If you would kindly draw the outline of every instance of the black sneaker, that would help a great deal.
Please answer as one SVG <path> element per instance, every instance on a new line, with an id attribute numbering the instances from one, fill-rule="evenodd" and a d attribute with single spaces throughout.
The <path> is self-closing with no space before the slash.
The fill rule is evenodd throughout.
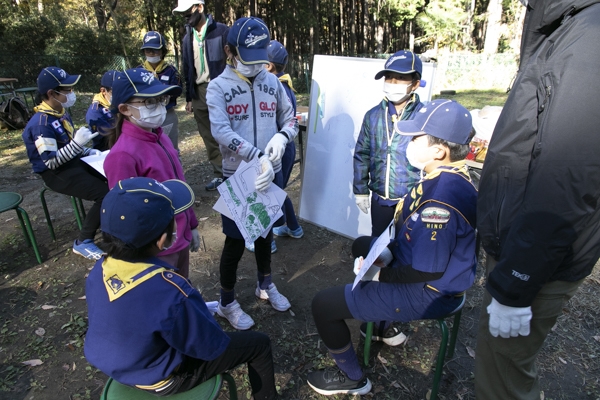
<path id="1" fill-rule="evenodd" d="M 397 346 L 405 342 L 407 338 L 399 329 L 391 325 L 383 332 L 375 325 L 373 329 L 372 341 L 380 341 L 390 346 Z M 362 323 L 360 327 L 361 335 L 366 338 L 367 323 Z"/>
<path id="2" fill-rule="evenodd" d="M 213 191 L 217 189 L 219 185 L 223 182 L 223 179 L 221 178 L 215 178 L 205 186 L 205 190 L 209 191 Z"/>
<path id="3" fill-rule="evenodd" d="M 320 394 L 328 396 L 338 394 L 363 395 L 371 391 L 372 385 L 368 378 L 364 375 L 358 380 L 352 380 L 342 371 L 336 367 L 315 371 L 310 373 L 307 378 L 307 381 L 311 388 Z"/>

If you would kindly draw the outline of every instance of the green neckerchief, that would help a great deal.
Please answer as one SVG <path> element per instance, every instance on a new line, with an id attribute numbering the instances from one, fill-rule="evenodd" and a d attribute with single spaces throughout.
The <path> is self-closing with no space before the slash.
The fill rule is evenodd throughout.
<path id="1" fill-rule="evenodd" d="M 200 32 L 200 36 L 198 36 L 198 32 L 195 27 L 192 30 L 194 34 L 195 39 L 198 41 L 199 45 L 200 71 L 199 76 L 203 75 L 205 70 L 204 59 L 205 61 L 204 52 L 204 42 L 207 28 L 210 22 L 210 17 L 208 17 L 205 23 L 202 27 Z"/>

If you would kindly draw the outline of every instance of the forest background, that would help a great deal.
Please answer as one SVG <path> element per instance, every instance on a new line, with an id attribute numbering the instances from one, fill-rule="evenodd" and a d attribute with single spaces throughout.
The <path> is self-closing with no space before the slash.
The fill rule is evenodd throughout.
<path id="1" fill-rule="evenodd" d="M 289 71 L 299 92 L 308 92 L 313 55 L 318 54 L 386 58 L 389 54 L 402 49 L 410 49 L 437 63 L 436 89 L 499 88 L 506 89 L 515 73 L 525 8 L 516 0 L 304 0 L 207 0 L 205 8 L 216 20 L 229 25 L 242 16 L 253 15 L 262 18 L 271 30 L 271 36 L 284 44 L 290 54 Z M 179 66 L 184 22 L 181 16 L 172 16 L 172 10 L 177 4 L 177 0 L 36 0 L 0 0 L 0 76 L 20 79 L 18 86 L 35 86 L 35 79 L 42 67 L 56 64 L 73 74 L 83 74 L 78 90 L 97 91 L 100 77 L 106 70 L 136 67 L 142 60 L 140 46 L 144 33 L 154 29 L 166 36 L 170 44 L 169 61 Z"/>

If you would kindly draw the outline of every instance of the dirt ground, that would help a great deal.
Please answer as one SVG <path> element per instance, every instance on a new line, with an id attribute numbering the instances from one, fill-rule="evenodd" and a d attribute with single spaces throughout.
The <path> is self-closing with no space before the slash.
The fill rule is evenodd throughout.
<path id="1" fill-rule="evenodd" d="M 87 324 L 85 293 L 85 279 L 93 263 L 71 252 L 72 243 L 77 235 L 77 227 L 69 199 L 62 195 L 48 192 L 47 197 L 57 240 L 51 240 L 39 199 L 42 182 L 30 169 L 20 137 L 20 132 L 0 132 L 0 190 L 19 192 L 24 198 L 22 206 L 30 215 L 44 263 L 38 264 L 31 248 L 27 247 L 14 212 L 0 214 L 0 384 L 0 400 L 98 399 L 107 377 L 86 362 L 82 350 Z M 273 343 L 278 390 L 284 400 L 326 398 L 313 392 L 306 383 L 307 372 L 333 364 L 317 334 L 310 311 L 311 300 L 316 292 L 327 287 L 348 283 L 353 280 L 350 240 L 305 222 L 301 222 L 305 232 L 303 239 L 276 238 L 278 252 L 273 255 L 274 281 L 292 303 L 292 310 L 281 314 L 254 297 L 255 265 L 253 254 L 247 252 L 241 261 L 236 289 L 239 302 L 257 323 L 253 329 L 269 333 Z M 594 274 L 587 279 L 577 296 L 568 304 L 543 349 L 538 364 L 545 399 L 600 399 L 600 275 L 597 267 Z M 394 348 L 374 345 L 369 373 L 375 389 L 364 397 L 375 399 L 425 399 L 431 384 L 440 335 L 436 321 L 417 321 L 402 327 L 409 338 L 405 344 Z M 218 265 L 224 239 L 220 224 L 220 217 L 212 208 L 219 194 L 204 190 L 204 184 L 211 179 L 211 168 L 207 161 L 202 142 L 190 117 L 181 112 L 180 144 L 186 176 L 196 195 L 195 212 L 200 222 L 199 228 L 204 246 L 191 256 L 190 279 L 207 300 L 218 300 Z M 481 265 L 476 283 L 467 293 L 455 355 L 445 363 L 439 398 L 444 399 L 473 399 L 473 376 L 475 340 L 483 283 Z M 250 392 L 244 366 L 233 371 L 240 399 L 250 399 Z M 299 163 L 294 169 L 288 192 L 297 210 L 301 185 Z M 357 322 L 351 321 L 354 341 L 362 356 L 362 345 Z M 22 363 L 29 360 L 42 360 L 42 365 L 28 366 Z M 217 317 L 224 329 L 231 330 L 229 323 Z"/>

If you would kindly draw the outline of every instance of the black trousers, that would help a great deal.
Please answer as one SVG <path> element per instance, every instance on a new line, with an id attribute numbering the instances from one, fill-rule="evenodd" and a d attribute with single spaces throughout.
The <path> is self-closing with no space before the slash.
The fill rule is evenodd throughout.
<path id="1" fill-rule="evenodd" d="M 220 262 L 220 281 L 222 289 L 230 290 L 234 289 L 236 281 L 238 264 L 245 250 L 245 243 L 243 239 L 237 239 L 226 235 L 225 242 Z M 255 257 L 258 271 L 264 274 L 271 274 L 271 243 L 273 234 L 272 229 L 266 238 L 259 237 L 254 243 L 255 247 Z"/>
<path id="2" fill-rule="evenodd" d="M 352 319 L 353 317 L 347 305 L 344 292 L 346 286 L 337 286 L 331 288 L 325 289 L 317 293 L 313 299 L 312 304 L 312 312 L 316 327 L 320 337 L 325 345 L 329 349 L 340 349 L 347 345 L 351 340 L 351 333 L 344 319 Z"/>
<path id="3" fill-rule="evenodd" d="M 87 213 L 78 239 L 81 241 L 94 238 L 96 231 L 100 225 L 100 213 L 102 201 L 109 190 L 106 178 L 101 175 L 86 163 L 77 158 L 70 161 L 55 170 L 46 170 L 40 174 L 47 187 L 56 192 L 94 202 L 91 208 Z"/>
<path id="4" fill-rule="evenodd" d="M 149 391 L 158 396 L 166 396 L 187 391 L 195 387 L 218 374 L 225 372 L 243 363 L 247 363 L 248 369 L 248 376 L 254 400 L 271 400 L 277 398 L 274 377 L 274 371 L 270 338 L 261 332 L 245 331 L 247 332 L 225 332 L 232 339 L 224 352 L 214 360 L 208 361 L 191 358 L 186 358 L 173 378 L 173 383 L 165 390 L 161 392 Z"/>

